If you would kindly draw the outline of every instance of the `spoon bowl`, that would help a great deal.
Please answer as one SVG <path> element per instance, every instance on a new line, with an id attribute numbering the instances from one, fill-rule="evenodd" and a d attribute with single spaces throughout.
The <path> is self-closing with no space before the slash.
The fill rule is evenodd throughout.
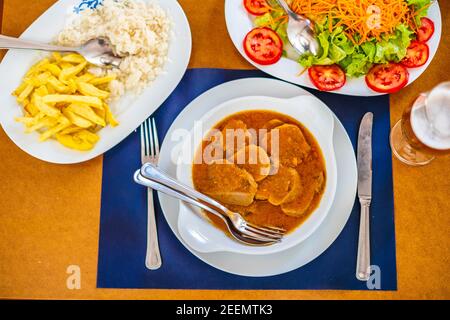
<path id="1" fill-rule="evenodd" d="M 119 68 L 123 58 L 115 53 L 112 45 L 108 38 L 103 37 L 92 39 L 88 41 L 80 47 L 70 47 L 58 46 L 41 43 L 0 35 L 0 49 L 17 49 L 38 50 L 54 52 L 75 52 L 81 55 L 90 63 L 97 66 L 105 68 L 111 68 L 109 67 Z"/>
<path id="2" fill-rule="evenodd" d="M 317 40 L 315 36 L 315 33 L 311 25 L 311 21 L 305 17 L 299 15 L 292 11 L 287 3 L 283 0 L 277 0 L 278 4 L 284 9 L 288 16 L 287 33 L 288 39 L 293 48 L 301 55 L 310 52 L 314 55 L 317 55 L 319 51 L 319 45 Z"/>

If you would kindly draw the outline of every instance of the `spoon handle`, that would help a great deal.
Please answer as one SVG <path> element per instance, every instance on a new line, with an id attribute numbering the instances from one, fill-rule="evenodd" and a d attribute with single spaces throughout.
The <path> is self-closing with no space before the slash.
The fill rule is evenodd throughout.
<path id="1" fill-rule="evenodd" d="M 23 40 L 21 39 L 0 35 L 0 49 L 24 49 L 39 50 L 48 51 L 71 52 L 76 52 L 77 48 L 64 47 L 60 46 L 55 46 L 36 42 Z"/>

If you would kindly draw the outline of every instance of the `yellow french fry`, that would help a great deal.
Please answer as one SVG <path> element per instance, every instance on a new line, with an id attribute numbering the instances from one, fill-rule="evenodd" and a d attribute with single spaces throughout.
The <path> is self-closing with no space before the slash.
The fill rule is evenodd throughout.
<path id="1" fill-rule="evenodd" d="M 70 88 L 57 79 L 55 76 L 51 76 L 48 80 L 48 82 L 52 88 L 54 88 L 57 92 L 62 93 L 68 93 L 70 89 Z"/>
<path id="2" fill-rule="evenodd" d="M 62 58 L 61 54 L 57 52 L 53 52 L 52 55 L 53 59 L 57 62 L 59 62 Z"/>
<path id="3" fill-rule="evenodd" d="M 23 82 L 13 91 L 12 95 L 18 97 L 25 89 L 28 85 L 27 83 Z"/>
<path id="4" fill-rule="evenodd" d="M 33 104 L 31 103 L 29 103 L 24 107 L 27 112 L 34 117 L 35 116 L 39 113 L 39 109 Z"/>
<path id="5" fill-rule="evenodd" d="M 41 129 L 45 127 L 52 127 L 58 124 L 57 118 L 45 117 L 44 118 L 37 120 L 35 124 L 33 126 L 29 127 L 25 130 L 26 133 L 30 133 L 37 130 Z"/>
<path id="6" fill-rule="evenodd" d="M 62 130 L 70 126 L 71 124 L 69 120 L 63 116 L 62 116 L 57 120 L 58 122 L 59 123 L 41 134 L 39 139 L 41 142 L 46 140 Z"/>
<path id="7" fill-rule="evenodd" d="M 118 77 L 115 75 L 111 75 L 107 76 L 99 78 L 94 78 L 88 81 L 91 84 L 96 86 L 99 85 L 106 84 L 116 79 Z"/>
<path id="8" fill-rule="evenodd" d="M 45 96 L 49 94 L 48 90 L 46 86 L 41 86 L 35 90 L 35 93 L 40 96 Z"/>
<path id="9" fill-rule="evenodd" d="M 48 103 L 57 103 L 61 102 L 68 103 L 75 103 L 86 104 L 93 107 L 98 108 L 103 108 L 103 104 L 101 100 L 97 97 L 84 96 L 78 95 L 64 95 L 55 94 L 51 95 L 48 95 L 44 97 L 43 98 L 43 102 Z"/>
<path id="10" fill-rule="evenodd" d="M 106 124 L 105 120 L 96 114 L 90 106 L 82 104 L 75 104 L 73 103 L 67 107 L 67 111 L 68 110 L 78 115 L 87 119 L 92 122 L 101 126 L 105 128 Z"/>
<path id="11" fill-rule="evenodd" d="M 69 92 L 73 94 L 76 93 L 76 92 L 78 89 L 76 81 L 72 78 L 67 81 L 67 84 L 69 88 Z"/>
<path id="12" fill-rule="evenodd" d="M 72 111 L 69 109 L 67 108 L 63 110 L 63 112 L 64 116 L 71 121 L 70 122 L 78 127 L 83 128 L 88 128 L 93 126 L 94 125 L 93 122 L 90 121 L 83 117 L 76 114 Z"/>
<path id="13" fill-rule="evenodd" d="M 27 72 L 25 76 L 27 77 L 41 70 L 41 68 L 49 63 L 49 59 L 44 59 L 38 62 L 30 68 L 28 72 Z"/>
<path id="14" fill-rule="evenodd" d="M 82 75 L 77 78 L 77 83 L 78 81 L 81 82 L 89 82 L 95 78 L 96 77 L 92 74 L 88 72 Z"/>
<path id="15" fill-rule="evenodd" d="M 92 96 L 97 97 L 101 99 L 105 99 L 109 96 L 109 92 L 104 91 L 97 88 L 93 85 L 88 83 L 80 82 L 77 83 L 79 91 L 84 95 L 88 96 Z"/>
<path id="16" fill-rule="evenodd" d="M 30 84 L 29 83 L 26 87 L 20 94 L 17 98 L 17 100 L 19 103 L 23 103 L 26 98 L 31 94 L 34 89 L 34 86 Z"/>
<path id="17" fill-rule="evenodd" d="M 53 74 L 52 75 L 56 77 L 60 77 L 59 76 L 62 70 L 55 64 L 50 63 L 44 67 Z"/>
<path id="18" fill-rule="evenodd" d="M 45 97 L 47 97 L 49 96 L 41 97 L 37 95 L 34 95 L 35 99 L 35 104 L 39 111 L 51 117 L 57 117 L 61 115 L 61 114 L 60 110 L 54 107 L 47 104 L 48 103 L 44 101 Z"/>
<path id="19" fill-rule="evenodd" d="M 71 126 L 67 127 L 67 128 L 60 131 L 59 134 L 64 135 L 69 135 L 80 131 L 84 129 L 74 125 Z"/>
<path id="20" fill-rule="evenodd" d="M 76 66 L 71 67 L 63 69 L 60 74 L 59 76 L 59 80 L 64 83 L 70 78 L 75 76 L 79 73 L 87 66 L 87 62 L 86 61 L 82 63 L 81 63 Z"/>
<path id="21" fill-rule="evenodd" d="M 81 151 L 86 151 L 90 150 L 94 147 L 96 142 L 98 141 L 99 137 L 92 133 L 86 130 L 81 130 L 83 131 L 76 132 L 70 135 L 56 134 L 56 139 L 63 145 L 69 148 Z"/>
<path id="22" fill-rule="evenodd" d="M 48 84 L 47 83 L 49 78 L 52 76 L 50 72 L 45 72 L 41 73 L 32 77 L 27 78 L 23 81 L 35 87 L 37 87 Z"/>
<path id="23" fill-rule="evenodd" d="M 104 103 L 104 108 L 106 112 L 106 119 L 107 123 L 108 123 L 113 127 L 115 127 L 119 125 L 119 122 L 117 121 L 112 113 L 110 108 L 108 104 Z"/>
<path id="24" fill-rule="evenodd" d="M 74 54 L 69 54 L 62 57 L 61 61 L 77 64 L 82 63 L 86 61 L 84 57 L 78 54 L 72 53 Z"/>

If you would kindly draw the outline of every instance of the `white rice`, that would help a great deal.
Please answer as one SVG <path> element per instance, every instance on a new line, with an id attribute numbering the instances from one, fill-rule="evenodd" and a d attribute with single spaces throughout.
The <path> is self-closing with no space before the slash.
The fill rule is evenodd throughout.
<path id="1" fill-rule="evenodd" d="M 146 3 L 141 0 L 105 0 L 96 10 L 86 10 L 80 13 L 80 16 L 70 21 L 59 35 L 57 40 L 59 44 L 69 46 L 78 46 L 93 38 L 102 37 L 109 38 L 117 53 L 126 57 L 121 64 L 120 70 L 107 70 L 99 68 L 91 68 L 91 72 L 97 75 L 116 74 L 118 78 L 110 83 L 111 95 L 111 100 L 115 100 L 128 91 L 138 94 L 161 74 L 168 55 L 169 43 L 171 36 L 172 21 L 166 12 L 156 3 Z"/>

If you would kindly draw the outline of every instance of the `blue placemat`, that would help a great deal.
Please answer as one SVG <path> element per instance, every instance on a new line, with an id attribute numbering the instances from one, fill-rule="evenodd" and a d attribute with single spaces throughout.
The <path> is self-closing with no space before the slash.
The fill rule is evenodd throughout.
<path id="1" fill-rule="evenodd" d="M 166 222 L 157 201 L 156 210 L 160 246 L 164 262 L 162 268 L 156 271 L 147 271 L 145 264 L 147 215 L 146 210 L 146 190 L 135 184 L 132 179 L 133 172 L 140 167 L 140 143 L 138 133 L 134 133 L 104 156 L 97 286 L 103 288 L 155 288 L 178 289 L 330 289 L 367 290 L 366 283 L 356 280 L 355 275 L 358 230 L 359 226 L 359 206 L 356 202 L 349 220 L 342 233 L 329 249 L 315 260 L 303 267 L 282 275 L 262 278 L 236 276 L 214 269 L 195 257 L 178 241 Z M 373 191 L 374 197 L 371 209 L 371 235 L 372 263 L 380 268 L 381 290 L 397 290 L 396 271 L 395 241 L 392 176 L 392 167 L 388 136 L 390 127 L 389 100 L 388 96 L 366 98 L 344 96 L 310 90 L 331 108 L 342 122 L 355 146 L 361 117 L 368 111 L 374 112 L 373 153 Z M 187 71 L 182 81 L 174 92 L 154 115 L 158 124 L 159 135 L 162 139 L 181 110 L 200 94 L 219 84 L 236 79 L 250 77 L 267 77 L 263 72 L 213 69 L 193 69 Z"/>

